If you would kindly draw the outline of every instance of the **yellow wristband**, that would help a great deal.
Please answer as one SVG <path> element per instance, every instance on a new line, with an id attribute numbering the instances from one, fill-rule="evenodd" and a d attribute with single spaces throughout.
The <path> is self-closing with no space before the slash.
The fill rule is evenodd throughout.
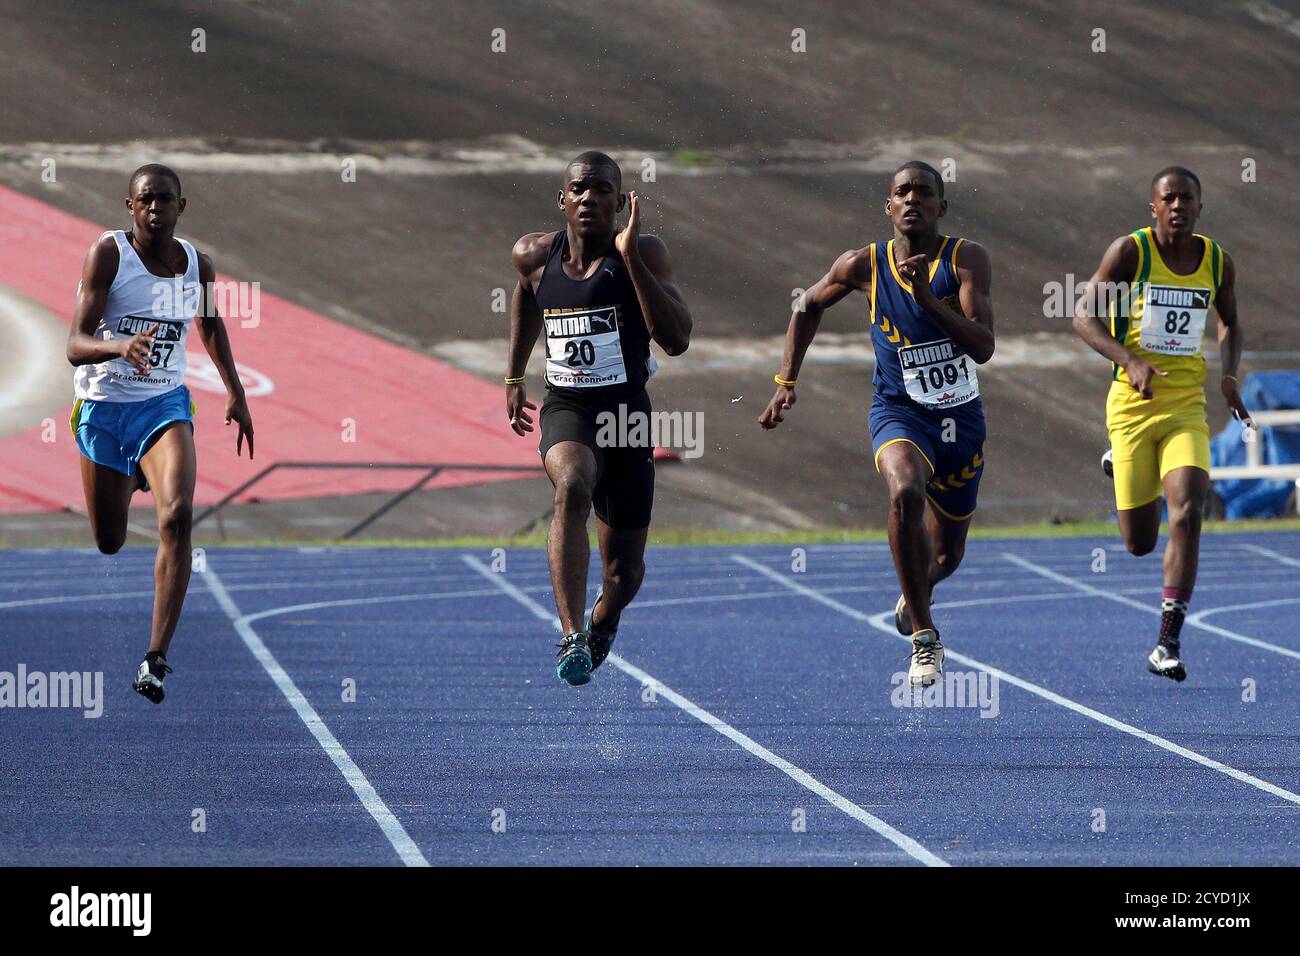
<path id="1" fill-rule="evenodd" d="M 783 387 L 793 387 L 797 384 L 797 380 L 785 380 L 778 374 L 774 376 L 774 381 L 779 385 Z"/>
<path id="2" fill-rule="evenodd" d="M 504 383 L 508 385 L 519 384 L 523 383 L 527 376 L 511 377 L 504 377 Z"/>

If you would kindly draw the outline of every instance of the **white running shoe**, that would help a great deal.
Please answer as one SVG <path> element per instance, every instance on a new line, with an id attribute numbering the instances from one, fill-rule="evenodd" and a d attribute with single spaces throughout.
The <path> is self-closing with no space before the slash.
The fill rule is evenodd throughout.
<path id="1" fill-rule="evenodd" d="M 1148 670 L 1154 674 L 1171 678 L 1177 682 L 1183 681 L 1186 677 L 1186 670 L 1178 655 L 1179 647 L 1158 643 L 1148 657 Z"/>
<path id="2" fill-rule="evenodd" d="M 938 637 L 938 633 L 931 628 L 912 635 L 912 652 L 908 675 L 910 686 L 928 686 L 934 683 L 943 673 L 944 648 Z"/>

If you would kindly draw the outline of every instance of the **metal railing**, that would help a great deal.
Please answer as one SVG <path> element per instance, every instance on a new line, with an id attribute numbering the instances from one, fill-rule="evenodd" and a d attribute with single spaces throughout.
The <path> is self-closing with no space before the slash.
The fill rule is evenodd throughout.
<path id="1" fill-rule="evenodd" d="M 1246 465 L 1212 467 L 1210 473 L 1211 481 L 1226 480 L 1255 479 L 1290 480 L 1296 482 L 1296 510 L 1300 515 L 1300 463 L 1273 465 L 1264 464 L 1262 443 L 1256 435 L 1255 440 L 1247 442 Z M 1275 426 L 1300 425 L 1300 409 L 1254 411 L 1251 416 L 1257 426 Z"/>
<path id="2" fill-rule="evenodd" d="M 221 540 L 226 540 L 225 528 L 220 518 L 220 510 L 279 469 L 373 469 L 418 471 L 422 474 L 414 483 L 396 494 L 345 532 L 338 540 L 349 540 L 443 472 L 450 471 L 464 471 L 510 473 L 546 473 L 542 466 L 438 463 L 312 462 L 276 462 L 266 467 L 197 515 L 192 524 L 196 527 L 210 517 L 215 515 Z"/>

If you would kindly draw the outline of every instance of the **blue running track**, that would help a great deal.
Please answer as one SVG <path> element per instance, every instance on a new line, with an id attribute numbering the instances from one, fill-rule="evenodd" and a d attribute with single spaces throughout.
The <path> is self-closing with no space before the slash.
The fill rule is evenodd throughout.
<path id="1" fill-rule="evenodd" d="M 972 540 L 962 569 L 936 591 L 935 617 L 948 649 L 945 697 L 907 701 L 894 676 L 906 670 L 909 644 L 892 628 L 897 583 L 885 544 L 808 545 L 799 561 L 790 546 L 651 548 L 643 592 L 625 614 L 613 656 L 584 688 L 567 688 L 553 678 L 554 608 L 543 551 L 510 549 L 499 572 L 487 550 L 212 549 L 193 583 L 172 652 L 167 702 L 156 708 L 129 689 L 148 637 L 153 550 L 128 549 L 110 559 L 92 550 L 0 551 L 0 672 L 104 672 L 103 716 L 88 720 L 79 709 L 0 708 L 0 865 L 195 864 L 360 864 L 1300 865 L 1300 533 L 1208 535 L 1183 647 L 1190 677 L 1181 685 L 1146 673 L 1144 660 L 1157 635 L 1161 560 L 1128 557 L 1114 539 Z"/>

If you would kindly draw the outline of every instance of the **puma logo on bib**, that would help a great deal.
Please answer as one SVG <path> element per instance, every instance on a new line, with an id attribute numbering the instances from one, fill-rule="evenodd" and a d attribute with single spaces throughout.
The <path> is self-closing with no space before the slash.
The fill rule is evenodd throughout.
<path id="1" fill-rule="evenodd" d="M 546 336 L 546 382 L 552 386 L 573 388 L 596 387 L 625 383 L 627 378 L 619 331 L 619 310 L 616 305 L 572 310 L 549 309 L 544 311 L 544 324 Z"/>
<path id="2" fill-rule="evenodd" d="M 1190 356 L 1199 354 L 1212 294 L 1210 289 L 1163 286 L 1148 284 L 1145 291 L 1143 314 L 1139 344 L 1145 350 L 1159 354 L 1177 356 Z"/>
<path id="3" fill-rule="evenodd" d="M 979 386 L 974 363 L 948 339 L 897 348 L 902 375 L 909 397 L 920 404 L 940 408 L 961 405 L 979 396 Z"/>
<path id="4" fill-rule="evenodd" d="M 157 319 L 152 317 L 131 315 L 120 317 L 116 330 L 117 335 L 129 337 L 146 332 L 156 326 L 153 347 L 149 357 L 151 369 L 172 370 L 171 361 L 177 345 L 183 339 L 184 323 Z M 113 361 L 121 363 L 120 367 L 127 369 L 127 376 L 131 378 L 139 378 L 130 364 L 121 359 Z"/>

